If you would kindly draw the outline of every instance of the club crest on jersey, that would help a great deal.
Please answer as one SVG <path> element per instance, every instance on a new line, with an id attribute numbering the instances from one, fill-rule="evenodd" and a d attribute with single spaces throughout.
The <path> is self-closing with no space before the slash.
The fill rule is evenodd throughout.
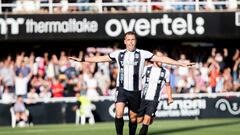
<path id="1" fill-rule="evenodd" d="M 164 73 L 162 71 L 160 75 L 162 77 L 164 77 Z"/>
<path id="2" fill-rule="evenodd" d="M 150 77 L 146 78 L 146 81 L 149 82 L 150 78 L 148 78 Z"/>
<path id="3" fill-rule="evenodd" d="M 138 59 L 139 58 L 139 54 L 135 54 L 135 58 Z"/>
<path id="4" fill-rule="evenodd" d="M 124 64 L 123 61 L 120 61 L 120 64 L 123 65 Z"/>

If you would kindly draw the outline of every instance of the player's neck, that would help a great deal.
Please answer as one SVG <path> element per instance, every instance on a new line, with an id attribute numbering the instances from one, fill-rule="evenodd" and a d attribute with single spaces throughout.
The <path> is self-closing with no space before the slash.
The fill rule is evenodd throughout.
<path id="1" fill-rule="evenodd" d="M 129 52 L 135 52 L 136 50 L 136 48 L 132 49 L 125 49 Z"/>

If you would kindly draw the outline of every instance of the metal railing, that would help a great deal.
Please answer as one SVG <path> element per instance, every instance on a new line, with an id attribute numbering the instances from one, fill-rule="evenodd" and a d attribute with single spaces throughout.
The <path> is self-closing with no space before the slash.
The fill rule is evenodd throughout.
<path id="1" fill-rule="evenodd" d="M 5 12 L 16 13 L 40 13 L 42 8 L 48 9 L 46 13 L 53 14 L 51 13 L 56 13 L 55 8 L 61 9 L 57 12 L 66 13 L 70 13 L 69 9 L 72 7 L 78 8 L 75 12 L 91 12 L 96 13 L 113 12 L 117 11 L 124 12 L 124 11 L 136 13 L 137 12 L 146 12 L 150 13 L 156 10 L 152 7 L 157 7 L 157 11 L 189 11 L 193 12 L 206 11 L 220 11 L 227 10 L 233 11 L 240 10 L 240 0 L 226 0 L 222 1 L 202 0 L 188 1 L 172 0 L 168 0 L 156 2 L 152 0 L 147 0 L 144 2 L 127 2 L 127 0 L 123 2 L 102 2 L 102 0 L 97 0 L 92 3 L 68 3 L 68 0 L 61 0 L 60 3 L 54 3 L 53 0 L 50 0 L 46 3 L 40 3 L 40 0 L 17 0 L 16 3 L 2 3 L 2 0 L 0 0 L 0 14 Z M 85 7 L 85 11 L 80 9 Z"/>

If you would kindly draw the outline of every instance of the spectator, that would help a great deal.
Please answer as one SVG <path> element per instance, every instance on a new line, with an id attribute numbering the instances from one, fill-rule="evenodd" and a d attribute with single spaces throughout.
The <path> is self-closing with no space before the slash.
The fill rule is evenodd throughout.
<path id="1" fill-rule="evenodd" d="M 50 61 L 49 62 L 47 66 L 47 70 L 46 73 L 48 78 L 50 78 L 57 77 L 59 74 L 59 68 L 58 59 L 56 55 L 54 54 L 53 54 Z"/>
<path id="2" fill-rule="evenodd" d="M 233 82 L 232 84 L 233 80 L 231 74 L 231 68 L 225 68 L 222 74 L 222 75 L 224 79 L 224 91 L 222 92 L 226 92 L 233 91 Z"/>
<path id="3" fill-rule="evenodd" d="M 34 75 L 31 81 L 31 87 L 34 87 L 36 90 L 38 94 L 40 92 L 40 88 L 43 84 L 44 80 L 42 77 L 43 76 L 36 75 L 35 77 Z"/>
<path id="4" fill-rule="evenodd" d="M 69 6 L 68 11 L 71 12 L 77 12 L 78 10 L 77 6 Z M 68 0 L 68 3 L 71 3 L 69 4 L 73 3 L 77 3 L 77 0 Z"/>
<path id="5" fill-rule="evenodd" d="M 38 0 L 16 0 L 16 6 L 17 4 L 16 8 L 13 9 L 13 12 L 25 12 L 29 13 L 38 12 L 40 9 L 40 5 L 39 7 L 40 1 Z"/>
<path id="6" fill-rule="evenodd" d="M 110 76 L 108 75 L 110 75 L 109 66 L 109 62 L 100 62 L 102 63 L 97 63 L 97 67 L 98 71 L 99 71 L 103 70 L 103 74 Z M 99 53 L 97 53 L 96 56 L 101 56 L 101 54 Z"/>
<path id="7" fill-rule="evenodd" d="M 17 123 L 21 121 L 22 120 L 26 123 L 28 119 L 27 116 L 26 111 L 26 107 L 23 101 L 23 99 L 21 95 L 19 95 L 18 94 L 17 99 L 13 106 L 13 109 L 15 113 Z"/>
<path id="8" fill-rule="evenodd" d="M 209 79 L 209 86 L 211 87 L 211 91 L 209 91 L 214 93 L 216 92 L 215 87 L 216 89 L 217 77 L 219 76 L 220 72 L 220 67 L 218 63 L 212 58 L 211 57 L 208 61 L 209 64 L 210 62 L 209 71 L 210 76 Z"/>
<path id="9" fill-rule="evenodd" d="M 205 83 L 203 79 L 200 71 L 198 70 L 200 69 L 196 69 L 194 74 L 195 88 L 194 93 L 207 93 L 207 91 Z"/>
<path id="10" fill-rule="evenodd" d="M 188 78 L 189 80 L 189 71 L 188 67 L 178 67 L 177 70 L 177 75 L 178 75 L 176 83 L 177 83 L 177 92 L 180 93 L 187 93 L 189 92 L 189 88 L 188 86 L 189 82 Z M 186 58 L 185 54 L 181 54 L 180 57 L 181 58 L 177 61 L 184 63 L 190 63 L 190 61 L 186 59 Z"/>
<path id="11" fill-rule="evenodd" d="M 223 49 L 224 53 L 224 54 L 223 56 L 220 52 L 216 52 L 216 54 L 214 56 L 215 61 L 218 62 L 219 66 L 220 66 L 220 71 L 224 71 L 222 70 L 224 69 L 226 65 L 225 64 L 225 60 L 228 55 L 228 51 L 225 47 L 224 50 Z"/>
<path id="12" fill-rule="evenodd" d="M 216 84 L 215 92 L 219 93 L 224 92 L 224 79 L 221 73 L 216 79 L 217 79 Z"/>
<path id="13" fill-rule="evenodd" d="M 40 10 L 41 13 L 48 13 L 49 10 L 47 6 L 45 7 L 41 7 Z M 41 5 L 42 4 L 44 4 L 48 3 L 48 0 L 40 0 Z"/>
<path id="14" fill-rule="evenodd" d="M 52 90 L 52 94 L 53 98 L 62 97 L 63 97 L 64 86 L 62 85 L 58 79 L 54 78 L 53 81 L 51 88 Z"/>
<path id="15" fill-rule="evenodd" d="M 240 89 L 240 56 L 235 62 L 233 69 L 233 81 L 234 89 L 233 87 L 234 91 L 239 91 Z"/>
<path id="16" fill-rule="evenodd" d="M 188 5 L 184 5 L 184 10 L 189 11 L 194 11 L 195 9 L 195 8 L 194 4 L 186 4 Z M 181 0 L 184 2 L 194 2 L 194 0 Z"/>
<path id="17" fill-rule="evenodd" d="M 75 95 L 75 91 L 76 93 L 75 89 L 74 89 L 78 82 L 78 79 L 77 74 L 74 68 L 70 68 L 66 71 L 69 71 L 68 75 L 67 73 L 68 79 L 66 81 L 66 90 L 64 91 L 64 95 L 67 97 L 74 97 Z M 71 71 L 69 70 L 74 69 Z"/>
<path id="18" fill-rule="evenodd" d="M 203 65 L 203 66 L 200 67 L 201 78 L 204 82 L 204 85 L 207 85 L 209 81 L 209 73 L 208 64 L 206 61 Z"/>
<path id="19" fill-rule="evenodd" d="M 60 53 L 60 57 L 58 62 L 59 62 L 60 69 L 60 73 L 63 74 L 66 70 L 68 67 L 67 62 L 68 64 L 67 59 L 67 57 L 64 51 L 61 51 Z"/>
<path id="20" fill-rule="evenodd" d="M 83 78 L 83 74 L 81 72 L 78 77 L 78 82 L 74 89 L 74 91 L 79 92 L 80 92 L 80 94 L 85 96 L 87 92 L 87 85 Z"/>
<path id="21" fill-rule="evenodd" d="M 204 8 L 204 10 L 209 11 L 214 11 L 216 9 L 214 3 L 213 5 L 213 0 L 207 0 L 207 3 L 203 6 Z"/>
<path id="22" fill-rule="evenodd" d="M 36 92 L 36 90 L 33 86 L 27 94 L 27 99 L 28 103 L 32 103 L 31 104 L 36 102 L 39 98 L 39 96 Z"/>
<path id="23" fill-rule="evenodd" d="M 14 81 L 15 74 L 14 70 L 14 66 L 11 60 L 11 58 L 9 55 L 8 57 L 4 62 L 4 64 L 0 71 L 0 77 L 1 75 L 3 79 L 2 80 L 4 84 L 8 87 L 9 87 L 9 91 L 10 93 L 14 93 L 15 91 L 14 84 L 15 86 Z"/>
<path id="24" fill-rule="evenodd" d="M 29 67 L 26 66 L 26 63 L 23 59 L 19 68 L 18 66 L 16 72 L 17 73 L 21 72 L 23 75 L 23 77 L 29 76 L 28 75 L 31 71 Z"/>
<path id="25" fill-rule="evenodd" d="M 77 113 L 81 115 L 76 115 L 77 119 L 76 117 L 76 123 L 77 125 L 79 121 L 79 116 L 80 118 L 81 116 L 81 124 L 84 125 L 85 125 L 86 118 L 89 118 L 89 124 L 94 124 L 95 122 L 94 116 L 92 112 L 92 111 L 96 109 L 96 106 L 93 104 L 91 102 L 86 96 L 80 95 L 80 93 L 76 93 L 77 102 L 75 106 L 73 108 L 74 111 L 80 111 Z"/>
<path id="26" fill-rule="evenodd" d="M 108 75 L 104 74 L 104 71 L 102 70 L 98 71 L 97 71 L 94 76 L 94 77 L 97 81 L 98 86 L 99 90 L 100 88 L 101 94 L 102 95 L 106 96 L 109 95 L 109 92 L 108 92 L 110 84 L 110 79 Z"/>
<path id="27" fill-rule="evenodd" d="M 117 77 L 118 73 L 118 68 L 116 63 L 111 63 L 110 68 L 111 68 L 111 72 L 110 77 L 111 80 L 109 88 L 113 91 L 114 91 L 116 84 Z"/>
<path id="28" fill-rule="evenodd" d="M 227 5 L 228 10 L 233 11 L 235 11 L 237 9 L 238 3 L 237 5 L 237 0 L 228 0 L 229 3 Z"/>
<path id="29" fill-rule="evenodd" d="M 80 11 L 89 11 L 90 7 L 88 6 L 79 6 L 78 9 Z M 90 0 L 77 0 L 77 3 L 82 3 L 86 4 L 90 2 Z"/>
<path id="30" fill-rule="evenodd" d="M 5 85 L 3 89 L 2 98 L 2 102 L 5 104 L 10 104 L 14 102 L 14 94 L 9 92 L 9 87 Z"/>
<path id="31" fill-rule="evenodd" d="M 24 60 L 24 58 L 25 52 L 21 52 L 19 55 L 17 52 L 16 57 L 15 64 L 17 67 L 17 68 L 21 66 L 21 65 Z"/>
<path id="32" fill-rule="evenodd" d="M 52 95 L 50 91 L 51 87 L 51 85 L 50 80 L 48 81 L 44 81 L 42 86 L 40 88 L 39 98 L 46 100 L 50 98 L 51 98 Z"/>
<path id="33" fill-rule="evenodd" d="M 226 9 L 226 5 L 222 4 L 216 4 L 214 5 L 217 10 L 222 10 Z M 216 2 L 222 2 L 227 0 L 212 0 Z"/>
<path id="34" fill-rule="evenodd" d="M 32 73 L 29 73 L 28 76 L 24 77 L 22 72 L 18 72 L 20 73 L 17 73 L 17 77 L 15 77 L 15 91 L 16 95 L 21 95 L 25 98 L 27 97 L 28 87 L 28 83 L 32 75 Z"/>
<path id="35" fill-rule="evenodd" d="M 92 76 L 94 75 L 90 73 L 89 75 L 88 73 L 89 77 L 89 78 L 87 82 L 86 81 L 87 87 L 87 91 L 86 95 L 89 99 L 94 100 L 98 100 L 99 93 L 97 91 L 97 80 Z"/>
<path id="36" fill-rule="evenodd" d="M 189 74 L 189 69 L 186 67 L 178 67 L 178 75 L 181 77 L 188 76 Z M 181 58 L 177 61 L 184 63 L 190 63 L 190 61 L 186 59 L 186 55 L 185 54 L 181 54 L 180 57 Z"/>

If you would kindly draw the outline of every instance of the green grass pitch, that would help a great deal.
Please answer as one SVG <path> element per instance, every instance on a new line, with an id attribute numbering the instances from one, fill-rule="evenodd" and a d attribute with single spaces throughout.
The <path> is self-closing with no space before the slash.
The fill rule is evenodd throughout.
<path id="1" fill-rule="evenodd" d="M 240 118 L 232 118 L 230 119 L 211 119 L 195 120 L 191 119 L 185 120 L 156 120 L 149 128 L 148 135 L 240 135 Z M 113 122 L 105 122 L 103 123 L 97 123 L 94 125 L 83 125 L 85 126 L 71 124 L 39 125 L 34 125 L 33 127 L 17 128 L 12 128 L 9 126 L 0 127 L 0 135 L 115 135 L 115 130 Z M 126 120 L 124 128 L 124 135 L 128 135 L 128 123 Z M 142 125 L 138 124 L 137 135 L 141 126 Z"/>

